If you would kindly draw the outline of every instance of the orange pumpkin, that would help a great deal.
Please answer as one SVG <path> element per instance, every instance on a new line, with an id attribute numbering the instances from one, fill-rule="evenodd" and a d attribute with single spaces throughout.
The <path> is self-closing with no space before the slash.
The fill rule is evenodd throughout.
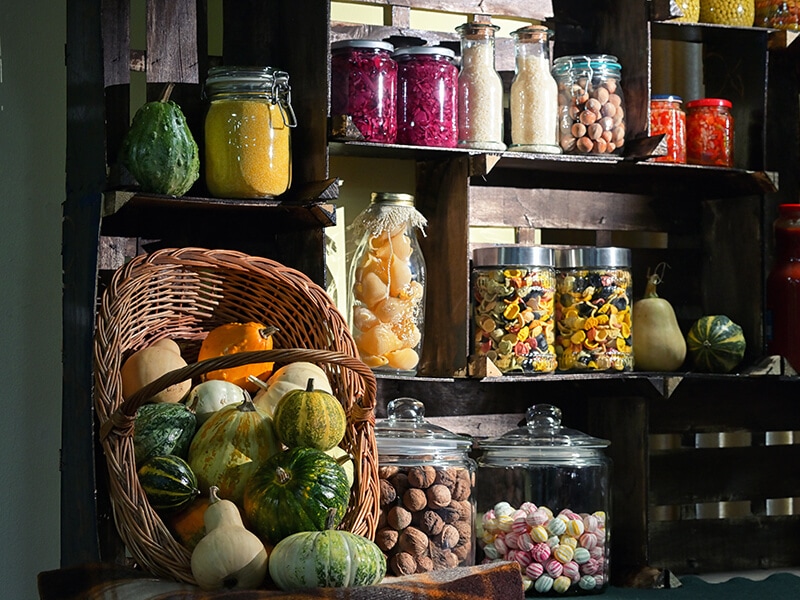
<path id="1" fill-rule="evenodd" d="M 254 322 L 241 323 L 237 322 L 231 322 L 217 327 L 210 331 L 201 346 L 198 358 L 200 361 L 240 352 L 269 350 L 273 348 L 272 335 L 279 330 L 275 327 L 267 326 Z M 254 393 L 258 389 L 256 385 L 248 381 L 250 375 L 262 380 L 268 379 L 272 372 L 274 363 L 255 363 L 236 367 L 212 371 L 204 375 L 203 380 L 217 379 L 231 382 Z"/>
<path id="2" fill-rule="evenodd" d="M 201 496 L 192 501 L 188 507 L 176 513 L 169 515 L 167 525 L 177 541 L 178 541 L 191 552 L 199 541 L 204 537 L 205 533 L 204 514 L 210 503 L 209 497 L 205 496 Z"/>

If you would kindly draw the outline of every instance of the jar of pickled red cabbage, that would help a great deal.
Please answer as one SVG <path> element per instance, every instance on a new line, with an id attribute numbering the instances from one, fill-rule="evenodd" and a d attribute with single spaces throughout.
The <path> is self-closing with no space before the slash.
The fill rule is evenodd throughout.
<path id="1" fill-rule="evenodd" d="M 221 66 L 210 69 L 204 92 L 210 103 L 205 120 L 205 177 L 207 186 L 212 196 L 226 198 L 270 198 L 284 193 L 290 186 L 292 173 L 291 162 L 290 129 L 297 125 L 290 99 L 289 75 L 285 72 L 266 67 Z"/>
<path id="2" fill-rule="evenodd" d="M 394 46 L 387 42 L 371 40 L 343 40 L 331 44 L 331 117 L 342 116 L 350 118 L 364 140 L 382 143 L 394 143 L 397 131 L 396 108 L 397 65 L 391 56 Z"/>
<path id="3" fill-rule="evenodd" d="M 398 91 L 397 106 L 398 122 L 397 143 L 411 145 L 445 147 L 456 147 L 458 140 L 458 69 L 455 65 L 455 53 L 447 48 L 423 46 L 403 48 L 396 51 L 393 55 L 398 64 Z"/>
<path id="4" fill-rule="evenodd" d="M 351 293 L 349 299 L 349 314 L 350 326 L 361 360 L 375 371 L 414 376 L 418 367 L 423 343 L 426 275 L 425 262 L 417 240 L 417 232 L 422 231 L 427 222 L 424 217 L 414 206 L 414 196 L 409 194 L 380 192 L 372 194 L 370 205 L 354 221 L 351 228 L 359 241 L 350 266 Z"/>

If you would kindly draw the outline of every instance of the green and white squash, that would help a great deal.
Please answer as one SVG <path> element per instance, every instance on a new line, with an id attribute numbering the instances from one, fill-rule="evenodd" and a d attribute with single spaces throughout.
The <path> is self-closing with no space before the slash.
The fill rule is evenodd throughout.
<path id="1" fill-rule="evenodd" d="M 241 506 L 246 483 L 252 474 L 272 456 L 279 452 L 280 448 L 270 417 L 256 407 L 248 396 L 241 404 L 225 406 L 211 416 L 198 430 L 189 448 L 188 462 L 196 474 L 202 493 L 208 493 L 211 486 L 218 486 L 221 496 Z"/>
<path id="2" fill-rule="evenodd" d="M 152 508 L 159 511 L 168 511 L 180 509 L 194 500 L 200 492 L 198 488 L 197 480 L 189 465 L 182 458 L 173 455 L 153 456 L 138 469 L 137 473 L 141 487 L 145 492 Z"/>
<path id="3" fill-rule="evenodd" d="M 347 416 L 340 402 L 335 396 L 315 387 L 315 378 L 308 378 L 306 389 L 295 389 L 286 393 L 277 404 L 274 415 L 275 427 L 279 439 L 286 447 L 310 447 L 325 451 L 339 444 L 343 438 L 347 427 Z"/>
<path id="4" fill-rule="evenodd" d="M 240 404 L 250 397 L 249 393 L 241 387 L 231 382 L 219 379 L 212 379 L 197 384 L 191 389 L 185 402 L 187 407 L 195 413 L 199 425 L 203 424 L 210 416 L 226 406 Z"/>
<path id="5" fill-rule="evenodd" d="M 386 560 L 384 554 L 376 544 L 364 537 L 345 531 L 328 529 L 320 532 L 298 532 L 280 541 L 274 548 L 270 557 L 269 570 L 273 582 L 285 592 L 306 588 L 329 587 L 347 587 L 373 585 L 379 583 L 386 574 Z"/>
<path id="6" fill-rule="evenodd" d="M 139 467 L 154 456 L 172 454 L 185 459 L 196 430 L 196 417 L 194 413 L 181 403 L 154 403 L 142 405 L 137 411 L 135 416 L 133 437 L 135 461 Z"/>
<path id="7" fill-rule="evenodd" d="M 297 389 L 305 389 L 309 378 L 314 378 L 314 388 L 329 393 L 333 393 L 330 383 L 324 370 L 316 364 L 303 361 L 298 361 L 284 365 L 272 373 L 266 382 L 258 381 L 254 382 L 260 389 L 253 399 L 255 404 L 266 411 L 270 416 L 274 416 L 275 410 L 279 401 L 287 392 Z"/>
<path id="8" fill-rule="evenodd" d="M 247 483 L 244 495 L 244 512 L 254 532 L 266 542 L 273 544 L 294 533 L 305 531 L 322 531 L 330 521 L 329 510 L 334 509 L 332 526 L 338 526 L 345 514 L 349 499 L 350 487 L 345 471 L 335 460 L 324 452 L 313 448 L 298 447 L 288 449 L 272 457 L 254 472 Z"/>
<path id="9" fill-rule="evenodd" d="M 687 335 L 687 350 L 694 366 L 699 371 L 714 373 L 729 373 L 740 363 L 744 356 L 746 344 L 742 328 L 725 315 L 708 315 L 700 318 L 692 326 Z"/>

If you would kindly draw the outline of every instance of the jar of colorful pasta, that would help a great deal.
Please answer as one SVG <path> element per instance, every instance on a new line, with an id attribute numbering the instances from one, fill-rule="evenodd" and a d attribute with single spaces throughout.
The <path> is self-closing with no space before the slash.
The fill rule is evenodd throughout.
<path id="1" fill-rule="evenodd" d="M 555 345 L 559 371 L 628 371 L 633 369 L 633 358 L 631 320 L 631 294 L 632 290 L 631 253 L 629 249 L 614 247 L 574 247 L 555 250 L 556 278 L 555 315 L 557 327 Z"/>
<path id="2" fill-rule="evenodd" d="M 473 250 L 472 292 L 472 356 L 489 358 L 505 374 L 529 374 L 553 372 L 556 367 L 554 309 L 555 279 L 553 249 L 534 246 L 491 246 Z"/>

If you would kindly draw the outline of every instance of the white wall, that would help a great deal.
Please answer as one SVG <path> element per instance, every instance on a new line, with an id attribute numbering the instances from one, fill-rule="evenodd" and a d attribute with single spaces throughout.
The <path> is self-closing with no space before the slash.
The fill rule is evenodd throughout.
<path id="1" fill-rule="evenodd" d="M 0 559 L 1 597 L 16 600 L 37 599 L 36 576 L 40 571 L 58 568 L 60 559 L 60 477 L 58 466 L 61 441 L 61 204 L 65 195 L 65 3 L 48 0 L 1 0 L 0 7 L 0 210 L 0 418 Z"/>

